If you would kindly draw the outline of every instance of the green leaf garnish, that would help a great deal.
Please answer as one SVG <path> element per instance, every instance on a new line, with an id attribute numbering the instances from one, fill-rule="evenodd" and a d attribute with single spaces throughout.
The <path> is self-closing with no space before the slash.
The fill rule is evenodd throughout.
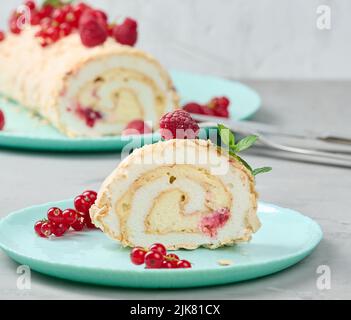
<path id="1" fill-rule="evenodd" d="M 258 136 L 252 135 L 245 137 L 237 143 L 235 143 L 235 136 L 233 132 L 228 128 L 221 124 L 218 124 L 218 129 L 221 140 L 224 144 L 228 146 L 229 150 L 229 154 L 234 158 L 240 162 L 255 176 L 258 174 L 268 172 L 273 169 L 270 167 L 265 167 L 253 169 L 244 159 L 237 155 L 237 153 L 249 148 L 258 140 Z"/>
<path id="2" fill-rule="evenodd" d="M 225 145 L 226 143 L 226 145 L 231 148 L 235 147 L 235 136 L 233 132 L 223 125 L 222 124 L 218 124 L 218 128 L 221 139 Z"/>
<path id="3" fill-rule="evenodd" d="M 58 8 L 71 3 L 74 1 L 72 0 L 45 0 L 42 5 L 42 6 L 51 5 L 53 7 Z"/>
<path id="4" fill-rule="evenodd" d="M 255 135 L 251 135 L 246 137 L 241 140 L 236 144 L 235 149 L 236 152 L 240 152 L 245 150 L 249 148 L 257 141 L 258 137 L 258 136 Z"/>
<path id="5" fill-rule="evenodd" d="M 262 173 L 270 172 L 273 169 L 270 167 L 260 167 L 262 168 L 257 168 L 252 171 L 254 172 L 252 172 L 254 176 L 255 176 Z"/>
<path id="6" fill-rule="evenodd" d="M 253 170 L 251 166 L 242 158 L 230 150 L 229 149 L 229 154 L 234 158 L 238 160 L 240 162 L 252 173 L 253 173 Z"/>

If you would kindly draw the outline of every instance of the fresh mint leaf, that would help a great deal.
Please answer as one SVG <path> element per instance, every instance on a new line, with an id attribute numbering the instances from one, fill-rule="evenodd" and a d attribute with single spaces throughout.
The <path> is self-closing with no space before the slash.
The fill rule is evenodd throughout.
<path id="1" fill-rule="evenodd" d="M 43 6 L 50 5 L 56 8 L 63 6 L 67 4 L 69 4 L 73 2 L 73 0 L 46 0 L 43 2 Z"/>
<path id="2" fill-rule="evenodd" d="M 234 151 L 229 150 L 229 154 L 234 158 L 238 160 L 240 162 L 253 174 L 253 170 L 251 166 L 242 158 L 233 152 Z"/>
<path id="3" fill-rule="evenodd" d="M 249 148 L 257 141 L 258 137 L 258 136 L 255 135 L 251 135 L 246 137 L 241 140 L 236 144 L 235 149 L 236 152 L 240 152 L 245 150 Z"/>
<path id="4" fill-rule="evenodd" d="M 257 168 L 252 171 L 254 172 L 252 172 L 255 177 L 258 174 L 269 172 L 273 169 L 270 167 L 260 167 L 262 168 Z"/>
<path id="5" fill-rule="evenodd" d="M 218 124 L 219 135 L 220 135 L 222 142 L 228 146 L 230 148 L 235 148 L 235 136 L 233 132 L 231 132 L 231 130 L 225 126 L 221 124 Z"/>
<path id="6" fill-rule="evenodd" d="M 245 150 L 249 148 L 258 140 L 258 136 L 252 135 L 245 137 L 236 144 L 235 143 L 235 137 L 234 133 L 225 126 L 221 124 L 218 124 L 218 128 L 219 134 L 223 143 L 229 147 L 229 154 L 235 159 L 243 164 L 251 173 L 254 177 L 258 174 L 268 172 L 273 169 L 270 167 L 265 167 L 253 169 L 244 159 L 237 155 L 238 152 Z"/>

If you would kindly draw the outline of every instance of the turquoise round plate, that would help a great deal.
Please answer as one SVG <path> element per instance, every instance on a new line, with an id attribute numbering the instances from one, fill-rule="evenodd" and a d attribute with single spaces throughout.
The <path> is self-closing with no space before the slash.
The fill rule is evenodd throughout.
<path id="1" fill-rule="evenodd" d="M 6 118 L 6 126 L 4 131 L 0 131 L 0 146 L 15 148 L 35 150 L 58 151 L 70 152 L 75 151 L 118 151 L 128 144 L 133 143 L 141 144 L 154 142 L 160 139 L 158 134 L 145 135 L 144 137 L 131 137 L 113 136 L 94 138 L 69 138 L 59 133 L 56 129 L 44 122 L 41 118 L 37 117 L 12 101 L 8 101 L 5 99 L 0 99 L 0 108 L 4 111 Z M 190 73 L 174 71 L 171 75 L 175 85 L 182 99 L 181 104 L 191 101 L 205 102 L 214 96 L 224 95 L 231 99 L 231 104 L 230 111 L 232 119 L 242 120 L 251 116 L 256 112 L 260 105 L 260 97 L 254 90 L 238 82 L 231 81 L 216 77 L 198 75 Z"/>
<path id="2" fill-rule="evenodd" d="M 0 221 L 0 245 L 5 252 L 18 263 L 27 265 L 32 269 L 53 276 L 65 279 L 102 285 L 144 288 L 173 288 L 215 285 L 240 281 L 268 275 L 286 268 L 296 263 L 310 254 L 322 238 L 322 232 L 318 224 L 309 218 L 297 212 L 265 203 L 259 203 L 259 216 L 262 222 L 262 227 L 253 237 L 252 242 L 213 250 L 203 248 L 191 251 L 182 250 L 177 252 L 181 257 L 190 261 L 194 266 L 190 269 L 158 269 L 148 270 L 141 266 L 134 266 L 129 259 L 130 249 L 120 247 L 117 243 L 108 238 L 99 230 L 80 232 L 70 232 L 61 238 L 44 239 L 35 235 L 33 228 L 34 223 L 45 215 L 47 209 L 52 206 L 65 207 L 72 207 L 72 199 L 60 202 L 50 203 L 29 208 L 13 213 Z M 233 263 L 228 266 L 219 266 L 218 261 L 223 259 L 229 260 Z"/>

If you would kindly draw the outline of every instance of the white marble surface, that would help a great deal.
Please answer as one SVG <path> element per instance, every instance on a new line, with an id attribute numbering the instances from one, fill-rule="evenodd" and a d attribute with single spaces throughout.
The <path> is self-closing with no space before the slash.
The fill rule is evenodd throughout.
<path id="1" fill-rule="evenodd" d="M 18 290 L 16 286 L 18 275 L 16 271 L 18 265 L 0 251 L 0 299 L 151 299 L 243 299 L 247 298 L 260 299 L 351 299 L 350 255 L 351 239 L 350 191 L 351 185 L 351 169 L 288 161 L 260 155 L 254 150 L 247 154 L 247 159 L 255 166 L 271 165 L 274 169 L 270 174 L 259 176 L 257 180 L 261 200 L 297 210 L 316 220 L 322 226 L 324 238 L 312 255 L 296 265 L 282 272 L 263 278 L 240 283 L 214 287 L 183 290 L 144 290 L 102 287 L 71 282 L 53 278 L 32 272 L 32 290 Z M 69 198 L 87 188 L 97 189 L 104 178 L 115 167 L 119 160 L 119 155 L 115 153 L 99 154 L 64 154 L 25 152 L 0 149 L 0 217 L 6 216 L 10 212 L 28 206 L 45 202 Z M 263 96 L 263 106 L 254 119 L 269 123 L 279 123 L 297 128 L 313 127 L 317 129 L 330 128 L 338 128 L 351 135 L 350 83 L 351 82 L 311 82 L 251 81 L 247 83 L 255 88 Z M 319 290 L 316 285 L 318 275 L 316 271 L 319 265 L 328 265 L 331 270 L 331 290 Z"/>
<path id="2" fill-rule="evenodd" d="M 111 18 L 130 16 L 134 17 L 139 21 L 140 36 L 139 47 L 148 50 L 161 60 L 166 66 L 185 70 L 224 75 L 234 78 L 273 79 L 351 79 L 351 42 L 349 41 L 351 33 L 351 1 L 347 0 L 330 1 L 326 0 L 190 0 L 89 0 L 97 6 L 108 10 Z M 318 5 L 329 5 L 331 10 L 331 30 L 320 30 L 316 27 L 317 11 Z M 9 11 L 23 0 L 7 0 L 0 2 L 0 28 L 5 28 Z"/>

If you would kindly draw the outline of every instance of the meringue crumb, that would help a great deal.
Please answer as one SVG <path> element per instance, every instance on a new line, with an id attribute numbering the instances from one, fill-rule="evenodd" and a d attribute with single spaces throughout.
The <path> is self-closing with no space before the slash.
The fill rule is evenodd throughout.
<path id="1" fill-rule="evenodd" d="M 217 261 L 219 265 L 224 266 L 228 266 L 232 264 L 233 262 L 230 260 L 226 259 L 222 259 Z"/>

